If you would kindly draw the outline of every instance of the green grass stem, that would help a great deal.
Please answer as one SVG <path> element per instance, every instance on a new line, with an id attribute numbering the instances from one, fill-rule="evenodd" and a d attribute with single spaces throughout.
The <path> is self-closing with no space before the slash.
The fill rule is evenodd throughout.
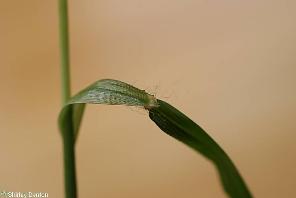
<path id="1" fill-rule="evenodd" d="M 73 122 L 72 117 L 72 109 L 70 109 L 65 116 L 65 120 L 66 120 L 64 128 L 62 135 L 63 141 L 64 170 L 65 190 L 65 198 L 76 198 L 77 195 L 76 182 L 75 153 L 74 132 Z M 62 102 L 63 107 L 67 102 L 71 96 L 70 77 L 70 69 L 69 46 L 68 20 L 68 11 L 67 0 L 59 0 L 59 20 L 60 42 L 60 50 L 61 72 L 61 80 Z"/>

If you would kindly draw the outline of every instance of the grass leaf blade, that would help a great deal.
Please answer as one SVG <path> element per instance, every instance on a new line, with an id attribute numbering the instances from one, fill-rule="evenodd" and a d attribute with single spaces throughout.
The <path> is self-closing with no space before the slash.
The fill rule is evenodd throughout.
<path id="1" fill-rule="evenodd" d="M 235 166 L 228 156 L 218 144 L 199 126 L 181 112 L 169 104 L 161 100 L 158 100 L 153 96 L 142 90 L 120 81 L 108 79 L 104 79 L 96 82 L 81 91 L 70 99 L 70 100 L 63 108 L 59 116 L 59 124 L 62 135 L 69 134 L 64 132 L 74 131 L 74 139 L 73 140 L 74 144 L 77 139 L 79 128 L 82 118 L 85 106 L 85 104 L 99 104 L 118 105 L 139 106 L 149 110 L 149 116 L 152 121 L 154 121 L 159 128 L 166 133 L 171 136 L 197 151 L 213 162 L 219 173 L 224 189 L 231 198 L 251 198 L 252 196 L 245 183 Z M 72 119 L 69 121 L 69 115 L 72 115 Z"/>
<path id="2" fill-rule="evenodd" d="M 252 196 L 241 176 L 236 168 L 233 163 L 228 156 L 223 150 L 204 130 L 185 115 L 181 112 L 175 108 L 164 101 L 158 100 L 159 107 L 154 108 L 149 110 L 149 116 L 156 124 L 161 130 L 192 148 L 200 153 L 213 162 L 217 169 L 220 175 L 221 180 L 224 188 L 230 197 L 235 198 L 251 198 Z"/>

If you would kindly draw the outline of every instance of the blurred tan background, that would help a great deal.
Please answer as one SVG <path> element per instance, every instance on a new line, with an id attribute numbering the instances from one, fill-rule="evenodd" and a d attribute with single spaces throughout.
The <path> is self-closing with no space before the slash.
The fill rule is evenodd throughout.
<path id="1" fill-rule="evenodd" d="M 131 83 L 150 92 L 174 105 L 202 126 L 229 154 L 239 168 L 255 196 L 272 198 L 285 197 L 296 197 L 295 181 L 296 175 L 296 127 L 295 123 L 296 111 L 296 36 L 296 3 L 292 0 L 250 1 L 152 0 L 148 1 L 90 0 L 80 1 L 69 1 L 70 17 L 72 76 L 72 89 L 74 93 L 98 79 L 113 78 Z M 17 0 L 0 0 L 0 78 L 1 82 L 0 125 L 1 140 L 0 147 L 0 190 L 48 192 L 50 197 L 63 198 L 62 146 L 57 126 L 57 118 L 60 108 L 60 88 L 57 1 Z M 213 166 L 204 158 L 163 133 L 148 119 L 144 111 L 135 111 L 126 107 L 88 106 L 77 146 L 77 166 L 80 197 L 129 198 L 146 198 L 157 197 L 168 198 L 225 197 Z"/>

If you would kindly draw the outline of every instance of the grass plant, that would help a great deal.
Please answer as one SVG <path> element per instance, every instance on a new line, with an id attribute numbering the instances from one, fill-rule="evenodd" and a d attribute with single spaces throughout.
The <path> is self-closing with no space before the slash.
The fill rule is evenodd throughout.
<path id="1" fill-rule="evenodd" d="M 83 115 L 84 109 L 86 104 L 96 104 L 119 105 L 137 106 L 145 108 L 149 113 L 149 117 L 162 131 L 190 147 L 210 160 L 214 165 L 219 173 L 222 185 L 226 193 L 233 198 L 250 198 L 252 196 L 239 172 L 229 157 L 223 150 L 203 129 L 181 112 L 169 104 L 164 101 L 157 99 L 152 95 L 131 85 L 117 80 L 107 79 L 99 80 L 81 91 L 71 98 L 70 79 L 69 37 L 68 28 L 68 21 L 67 0 L 59 0 L 59 17 L 61 65 L 62 109 L 59 116 L 59 126 L 63 142 L 65 192 L 65 198 L 77 198 L 77 193 L 75 155 L 75 143 L 77 139 L 80 125 Z"/>

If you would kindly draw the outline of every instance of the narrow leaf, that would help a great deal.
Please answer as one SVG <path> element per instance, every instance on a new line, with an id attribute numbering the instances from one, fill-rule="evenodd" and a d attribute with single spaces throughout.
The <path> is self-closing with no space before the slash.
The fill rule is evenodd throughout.
<path id="1" fill-rule="evenodd" d="M 245 183 L 240 175 L 238 171 L 228 156 L 223 150 L 204 130 L 185 115 L 181 112 L 169 104 L 163 101 L 159 100 L 157 101 L 159 106 L 155 108 L 149 109 L 149 116 L 156 124 L 159 128 L 169 135 L 173 137 L 187 145 L 200 153 L 213 162 L 217 169 L 220 175 L 221 180 L 224 188 L 230 197 L 237 198 L 248 198 L 252 197 Z"/>
<path id="2" fill-rule="evenodd" d="M 142 90 L 123 82 L 109 79 L 106 79 L 97 81 L 74 96 L 70 100 L 63 108 L 59 116 L 59 124 L 62 135 L 66 134 L 65 132 L 70 130 L 74 131 L 74 143 L 77 139 L 79 128 L 81 122 L 85 104 L 97 104 L 120 105 L 137 106 L 142 107 L 148 110 L 150 119 L 155 122 L 158 127 L 166 133 L 187 145 L 200 153 L 213 162 L 219 173 L 224 188 L 230 197 L 235 198 L 248 198 L 252 197 L 246 185 L 235 166 L 227 155 L 219 145 L 200 127 L 177 109 L 162 100 L 158 100 L 153 96 Z M 69 128 L 69 114 L 72 114 L 72 127 Z"/>

